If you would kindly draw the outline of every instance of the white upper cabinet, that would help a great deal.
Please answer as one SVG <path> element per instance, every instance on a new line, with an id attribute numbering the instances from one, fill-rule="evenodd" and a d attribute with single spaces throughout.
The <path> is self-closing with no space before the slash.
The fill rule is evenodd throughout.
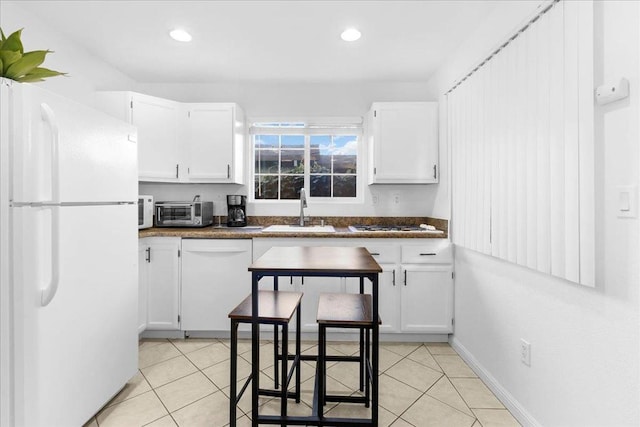
<path id="1" fill-rule="evenodd" d="M 97 94 L 99 103 L 105 111 L 136 126 L 138 130 L 138 175 L 140 181 L 159 182 L 234 183 L 243 184 L 243 169 L 244 113 L 240 107 L 231 103 L 182 103 L 132 92 L 102 92 Z"/>
<path id="2" fill-rule="evenodd" d="M 139 179 L 150 181 L 179 181 L 179 149 L 178 145 L 179 123 L 179 104 L 172 101 L 134 93 L 131 97 L 131 123 L 138 128 L 138 155 Z"/>
<path id="3" fill-rule="evenodd" d="M 203 103 L 201 104 L 185 104 L 187 111 L 186 125 L 188 146 L 188 152 L 185 164 L 187 173 L 186 180 L 190 182 L 207 182 L 236 183 L 241 184 L 243 180 L 242 166 L 243 158 L 244 124 L 244 115 L 242 109 L 235 104 L 219 103 Z"/>
<path id="4" fill-rule="evenodd" d="M 439 174 L 438 165 L 438 104 L 434 102 L 377 102 L 372 104 L 369 116 L 369 184 L 412 184 L 437 183 Z"/>
<path id="5" fill-rule="evenodd" d="M 99 103 L 106 112 L 132 124 L 138 128 L 138 176 L 140 181 L 179 182 L 180 149 L 179 145 L 180 121 L 180 103 L 164 99 L 132 92 L 98 92 Z"/>

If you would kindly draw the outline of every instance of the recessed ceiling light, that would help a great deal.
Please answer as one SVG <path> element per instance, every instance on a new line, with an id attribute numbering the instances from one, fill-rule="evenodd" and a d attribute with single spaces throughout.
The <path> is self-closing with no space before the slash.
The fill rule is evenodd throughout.
<path id="1" fill-rule="evenodd" d="M 170 35 L 174 40 L 182 42 L 188 42 L 192 40 L 192 36 L 187 32 L 184 30 L 179 29 L 175 29 L 169 32 Z"/>
<path id="2" fill-rule="evenodd" d="M 347 41 L 355 41 L 361 38 L 361 32 L 354 28 L 349 28 L 342 32 L 341 36 L 342 40 Z"/>

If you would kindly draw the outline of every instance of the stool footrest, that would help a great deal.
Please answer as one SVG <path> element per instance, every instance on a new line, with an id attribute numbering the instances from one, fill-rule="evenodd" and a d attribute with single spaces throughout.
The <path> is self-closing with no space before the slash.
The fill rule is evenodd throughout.
<path id="1" fill-rule="evenodd" d="M 359 403 L 363 403 L 368 404 L 368 398 L 364 396 L 349 396 L 331 395 L 327 394 L 325 397 L 325 402 L 338 402 Z"/>
<path id="2" fill-rule="evenodd" d="M 361 360 L 362 359 L 358 356 L 346 356 L 330 355 L 323 358 L 327 361 L 349 362 L 360 362 Z"/>
<path id="3" fill-rule="evenodd" d="M 276 397 L 280 397 L 282 396 L 282 392 L 278 390 L 264 389 L 259 389 L 259 395 L 270 396 Z M 287 393 L 287 397 L 290 398 L 296 398 L 296 395 L 294 391 L 288 391 Z"/>

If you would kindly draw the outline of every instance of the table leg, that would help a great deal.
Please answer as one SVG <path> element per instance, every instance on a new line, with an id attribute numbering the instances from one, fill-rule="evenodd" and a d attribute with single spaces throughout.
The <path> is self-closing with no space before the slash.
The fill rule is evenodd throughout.
<path id="1" fill-rule="evenodd" d="M 279 386 L 279 374 L 278 370 L 279 366 L 278 361 L 278 354 L 279 354 L 278 350 L 279 344 L 278 325 L 274 323 L 274 343 L 273 347 L 274 367 L 274 389 L 277 389 Z M 273 276 L 274 283 L 273 287 L 274 291 L 278 291 L 278 276 Z"/>
<path id="2" fill-rule="evenodd" d="M 252 272 L 252 354 L 252 427 L 258 427 L 258 412 L 259 378 L 260 371 L 259 368 L 259 331 L 258 282 L 259 278 L 256 272 Z"/>
<path id="3" fill-rule="evenodd" d="M 378 427 L 378 417 L 379 377 L 379 325 L 378 321 L 379 317 L 379 303 L 378 299 L 379 295 L 378 282 L 378 274 L 374 274 L 372 277 L 372 288 L 373 310 L 372 341 L 372 403 L 371 407 L 372 415 L 372 422 L 374 427 Z"/>
<path id="4" fill-rule="evenodd" d="M 235 320 L 231 320 L 231 352 L 230 393 L 230 427 L 236 427 L 237 401 L 237 338 L 238 324 Z"/>

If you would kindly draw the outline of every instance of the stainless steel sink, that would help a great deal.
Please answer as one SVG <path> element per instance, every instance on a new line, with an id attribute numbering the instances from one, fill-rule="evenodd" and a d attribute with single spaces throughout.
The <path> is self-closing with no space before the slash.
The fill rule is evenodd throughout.
<path id="1" fill-rule="evenodd" d="M 335 231 L 334 227 L 330 225 L 326 225 L 322 226 L 318 225 L 312 226 L 286 225 L 272 225 L 262 229 L 263 232 L 272 232 L 279 233 L 277 232 L 288 233 L 297 233 L 301 232 L 310 233 L 334 233 Z"/>

